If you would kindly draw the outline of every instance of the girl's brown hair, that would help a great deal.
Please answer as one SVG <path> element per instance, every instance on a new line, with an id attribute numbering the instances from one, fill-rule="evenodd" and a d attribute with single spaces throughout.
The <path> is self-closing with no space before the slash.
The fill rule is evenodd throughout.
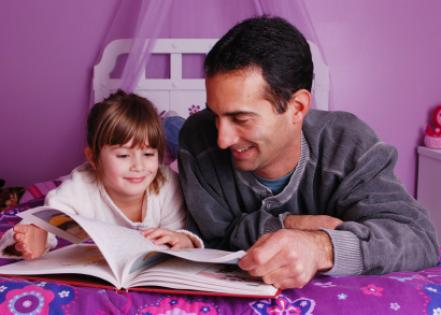
<path id="1" fill-rule="evenodd" d="M 119 90 L 101 102 L 95 104 L 89 112 L 87 123 L 87 143 L 92 153 L 92 160 L 96 167 L 97 171 L 97 177 L 100 178 L 100 167 L 99 158 L 101 150 L 104 145 L 123 145 L 133 139 L 132 147 L 144 147 L 147 139 L 149 146 L 157 150 L 160 164 L 162 162 L 165 148 L 165 143 L 162 129 L 160 119 L 153 104 L 148 100 L 135 94 L 128 94 L 121 90 Z M 157 194 L 165 179 L 159 168 L 157 174 L 149 188 Z"/>

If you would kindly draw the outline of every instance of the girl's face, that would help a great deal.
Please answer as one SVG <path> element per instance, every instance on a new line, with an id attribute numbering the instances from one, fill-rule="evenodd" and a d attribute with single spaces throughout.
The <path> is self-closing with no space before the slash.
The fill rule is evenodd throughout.
<path id="1" fill-rule="evenodd" d="M 142 197 L 144 193 L 155 178 L 158 170 L 159 164 L 158 151 L 150 147 L 147 142 L 145 147 L 132 147 L 132 139 L 124 145 L 105 145 L 100 152 L 100 179 L 110 197 L 114 200 L 119 200 L 127 198 L 138 198 Z"/>

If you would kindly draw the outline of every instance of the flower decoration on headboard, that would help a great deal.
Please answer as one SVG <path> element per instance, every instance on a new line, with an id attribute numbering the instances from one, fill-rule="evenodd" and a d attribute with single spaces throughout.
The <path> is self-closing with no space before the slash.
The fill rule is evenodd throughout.
<path id="1" fill-rule="evenodd" d="M 189 115 L 192 115 L 200 111 L 201 110 L 201 106 L 200 105 L 196 105 L 195 104 L 191 105 L 188 109 L 189 113 Z"/>
<path id="2" fill-rule="evenodd" d="M 433 111 L 431 117 L 431 121 L 427 126 L 425 130 L 425 135 L 424 142 L 426 146 L 432 148 L 441 149 L 441 105 L 438 105 Z"/>

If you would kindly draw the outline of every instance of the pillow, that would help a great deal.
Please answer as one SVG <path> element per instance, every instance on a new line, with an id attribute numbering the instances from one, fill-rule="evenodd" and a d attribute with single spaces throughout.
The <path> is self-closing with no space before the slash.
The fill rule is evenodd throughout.
<path id="1" fill-rule="evenodd" d="M 166 146 L 166 152 L 164 160 L 164 164 L 168 165 L 177 159 L 177 156 L 179 148 L 179 133 L 185 121 L 185 119 L 174 112 L 169 110 L 162 118 L 162 123 L 164 131 Z"/>

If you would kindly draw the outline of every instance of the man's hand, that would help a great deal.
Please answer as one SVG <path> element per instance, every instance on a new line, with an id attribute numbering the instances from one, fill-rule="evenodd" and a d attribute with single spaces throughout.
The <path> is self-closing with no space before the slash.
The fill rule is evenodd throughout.
<path id="1" fill-rule="evenodd" d="M 344 221 L 337 218 L 331 216 L 325 215 L 287 215 L 284 220 L 284 227 L 290 229 L 309 230 L 309 231 L 322 229 L 321 228 L 334 229 Z"/>
<path id="2" fill-rule="evenodd" d="M 262 277 L 265 283 L 271 284 L 280 289 L 291 288 L 301 288 L 309 282 L 317 272 L 331 269 L 333 265 L 333 250 L 331 241 L 326 232 L 320 231 L 304 231 L 292 229 L 282 229 L 275 232 L 263 235 L 247 252 L 247 254 L 239 261 L 239 267 L 248 272 L 253 276 L 257 276 Z"/>

